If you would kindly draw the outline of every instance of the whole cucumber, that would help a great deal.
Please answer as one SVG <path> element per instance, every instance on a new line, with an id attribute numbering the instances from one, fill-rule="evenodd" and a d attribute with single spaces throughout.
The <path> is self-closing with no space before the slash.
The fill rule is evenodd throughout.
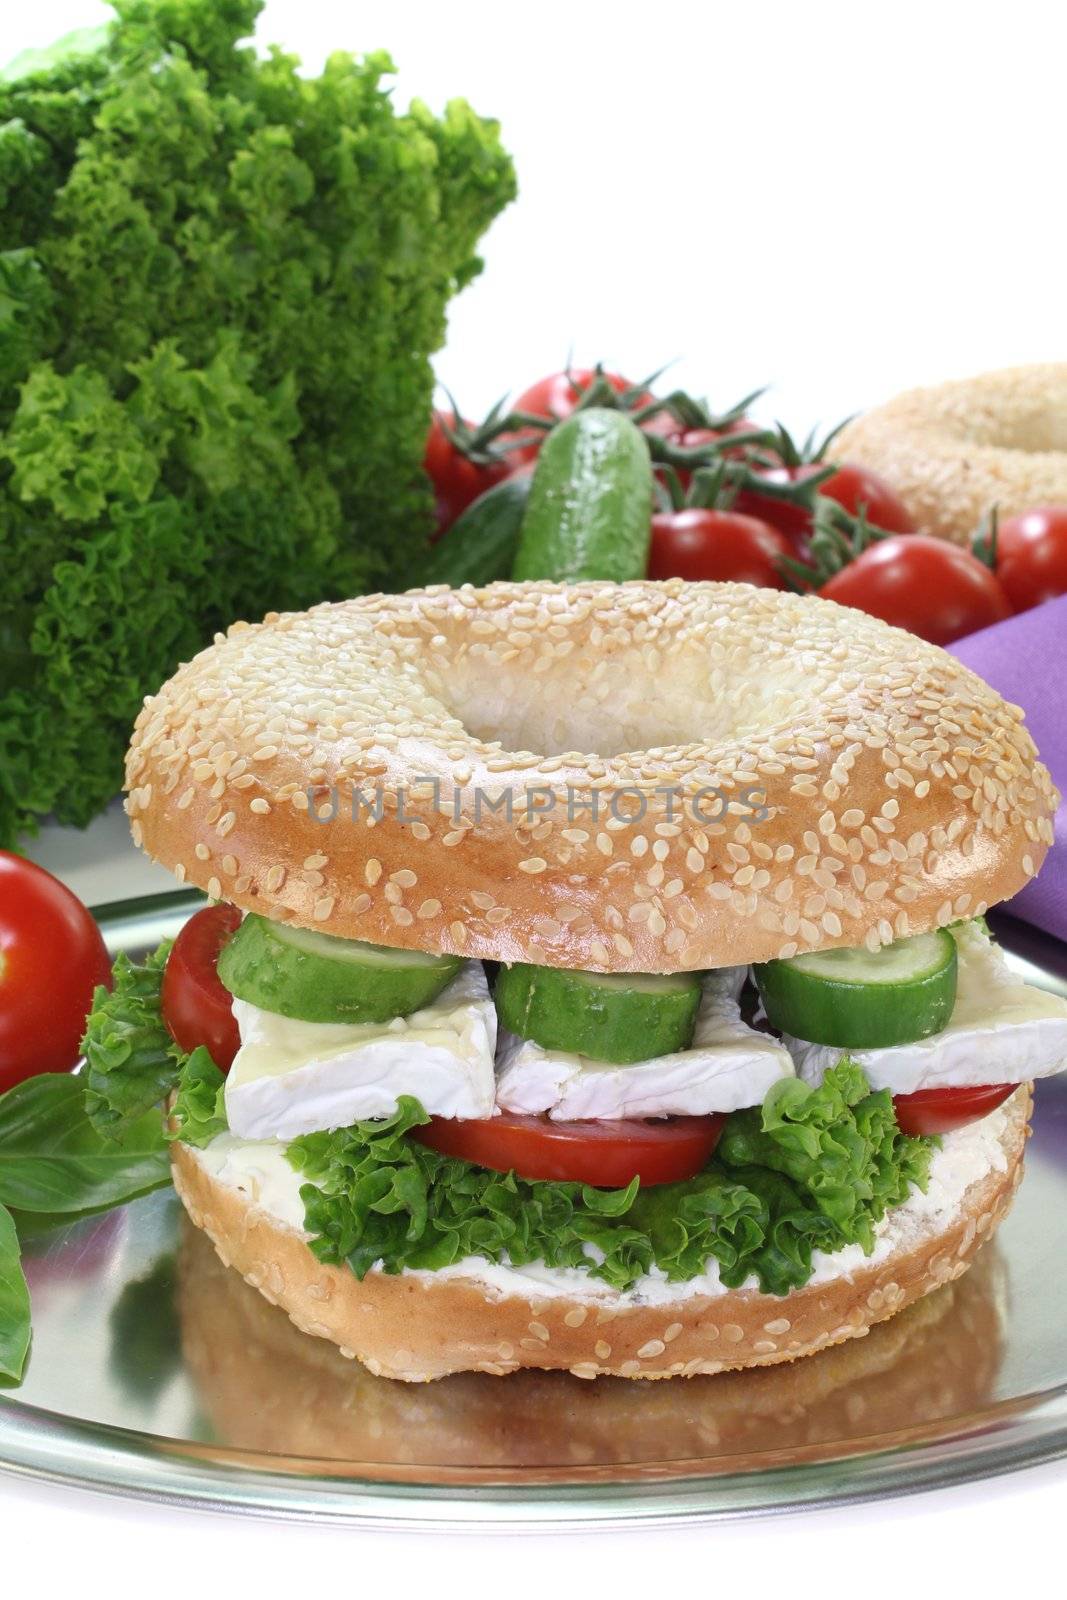
<path id="1" fill-rule="evenodd" d="M 645 577 L 651 536 L 652 474 L 648 445 L 638 426 L 622 411 L 591 407 L 577 412 L 551 430 L 540 450 L 512 573 L 515 580 L 574 581 L 596 579 L 620 582 Z"/>
<path id="2" fill-rule="evenodd" d="M 531 476 L 528 471 L 508 478 L 490 488 L 471 503 L 434 547 L 419 569 L 417 580 L 420 585 L 445 584 L 455 587 L 468 583 L 478 586 L 509 578 L 530 493 Z"/>

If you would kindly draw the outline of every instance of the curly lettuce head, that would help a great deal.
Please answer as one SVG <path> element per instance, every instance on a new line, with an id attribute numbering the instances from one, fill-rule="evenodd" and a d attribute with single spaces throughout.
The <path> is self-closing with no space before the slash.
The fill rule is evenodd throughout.
<path id="1" fill-rule="evenodd" d="M 428 356 L 443 340 L 447 299 L 479 270 L 476 240 L 514 193 L 514 176 L 493 124 L 454 101 L 439 119 L 418 103 L 399 116 L 389 96 L 389 57 L 332 55 L 318 79 L 299 75 L 294 57 L 238 45 L 254 30 L 260 0 L 117 0 L 118 21 L 99 38 L 76 39 L 0 81 L 0 845 L 46 812 L 83 824 L 120 785 L 122 754 L 140 701 L 220 627 L 237 618 L 359 592 L 410 566 L 430 521 L 430 494 L 420 466 L 433 385 Z"/>

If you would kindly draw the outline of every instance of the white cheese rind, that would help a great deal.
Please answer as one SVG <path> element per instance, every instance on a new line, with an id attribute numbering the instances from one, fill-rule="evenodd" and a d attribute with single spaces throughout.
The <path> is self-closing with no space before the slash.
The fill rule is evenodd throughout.
<path id="1" fill-rule="evenodd" d="M 1061 1071 L 1067 1064 L 1067 1000 L 1022 982 L 1012 973 L 1001 948 L 973 922 L 954 929 L 959 956 L 957 997 L 951 1018 L 945 1030 L 913 1043 L 877 1049 L 854 1049 L 848 1052 L 862 1067 L 873 1087 L 904 1095 L 926 1089 L 1025 1082 Z M 815 1044 L 785 1035 L 784 1039 L 802 1079 L 816 1085 L 844 1053 L 841 1048 Z"/>
<path id="2" fill-rule="evenodd" d="M 468 962 L 432 1005 L 383 1025 L 341 1025 L 299 1022 L 234 999 L 233 1007 L 242 1042 L 227 1079 L 225 1100 L 230 1130 L 245 1140 L 288 1139 L 394 1113 L 400 1095 L 414 1095 L 431 1115 L 484 1119 L 493 1113 L 496 1016 L 481 962 Z"/>
<path id="3" fill-rule="evenodd" d="M 508 1111 L 531 1114 L 547 1112 L 552 1119 L 575 1120 L 724 1113 L 762 1102 L 769 1088 L 781 1078 L 795 1075 L 789 1054 L 775 1038 L 747 1026 L 741 1019 L 738 999 L 747 968 L 713 970 L 705 979 L 691 1048 L 627 1065 L 600 1062 L 575 1053 L 550 1050 L 507 1033 L 502 1034 L 497 1083 L 497 1104 Z"/>

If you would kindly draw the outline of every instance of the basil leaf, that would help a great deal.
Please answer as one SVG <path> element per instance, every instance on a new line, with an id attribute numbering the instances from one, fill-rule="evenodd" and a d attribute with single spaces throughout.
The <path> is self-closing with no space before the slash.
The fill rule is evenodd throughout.
<path id="1" fill-rule="evenodd" d="M 184 1057 L 163 1022 L 160 1004 L 161 979 L 172 941 L 166 941 L 138 967 L 121 954 L 114 966 L 114 987 L 110 992 L 101 987 L 96 990 L 82 1047 L 86 1059 L 85 1098 L 89 1118 L 101 1136 L 120 1139 L 133 1123 L 164 1100 L 175 1087 Z"/>
<path id="2" fill-rule="evenodd" d="M 172 1113 L 177 1129 L 166 1137 L 201 1147 L 228 1129 L 224 1102 L 225 1076 L 216 1065 L 205 1047 L 200 1046 L 188 1057 L 182 1067 Z"/>
<path id="3" fill-rule="evenodd" d="M 26 1080 L 0 1097 L 0 1203 L 24 1211 L 70 1214 L 117 1205 L 170 1181 L 169 1164 L 159 1113 L 151 1112 L 128 1124 L 120 1140 L 102 1138 L 87 1116 L 83 1081 L 69 1074 L 46 1074 Z"/>
<path id="4" fill-rule="evenodd" d="M 30 1341 L 30 1305 L 28 1289 L 21 1265 L 19 1244 L 13 1220 L 4 1207 L 0 1205 L 0 1382 L 18 1384 L 22 1378 Z"/>

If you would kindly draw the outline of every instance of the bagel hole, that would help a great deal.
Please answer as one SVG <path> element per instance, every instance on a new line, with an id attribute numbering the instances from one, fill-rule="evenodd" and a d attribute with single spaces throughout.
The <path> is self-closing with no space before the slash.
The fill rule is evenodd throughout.
<path id="1" fill-rule="evenodd" d="M 540 676 L 498 667 L 491 673 L 461 670 L 449 680 L 448 707 L 474 739 L 512 751 L 550 757 L 570 754 L 606 758 L 699 744 L 715 746 L 793 719 L 807 702 L 812 685 L 801 677 L 786 682 L 777 674 L 760 672 L 755 661 L 752 673 L 733 675 L 718 691 L 704 650 L 681 651 L 671 658 L 669 670 L 650 671 L 639 653 L 626 651 L 602 659 L 595 676 L 566 672 L 566 661 L 551 673 Z"/>
<path id="2" fill-rule="evenodd" d="M 984 447 L 1028 454 L 1043 453 L 1067 453 L 1067 411 L 1036 397 L 1031 405 L 1024 405 L 1017 397 L 1009 415 L 998 415 L 992 412 L 973 421 L 967 436 L 969 440 Z"/>

